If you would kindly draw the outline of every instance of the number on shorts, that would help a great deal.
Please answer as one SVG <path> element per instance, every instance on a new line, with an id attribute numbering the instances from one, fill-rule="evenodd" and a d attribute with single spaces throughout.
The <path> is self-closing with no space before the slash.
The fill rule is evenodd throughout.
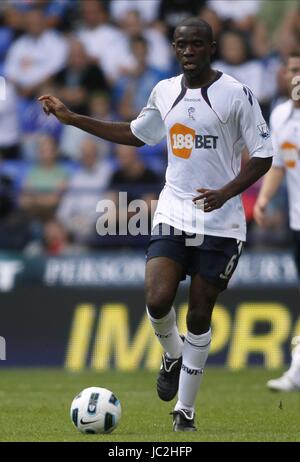
<path id="1" fill-rule="evenodd" d="M 229 279 L 235 267 L 236 263 L 236 259 L 240 256 L 242 249 L 242 245 L 243 245 L 242 241 L 238 241 L 237 239 L 238 249 L 238 253 L 232 256 L 227 265 L 224 272 L 220 274 L 220 278 L 225 279 Z"/>

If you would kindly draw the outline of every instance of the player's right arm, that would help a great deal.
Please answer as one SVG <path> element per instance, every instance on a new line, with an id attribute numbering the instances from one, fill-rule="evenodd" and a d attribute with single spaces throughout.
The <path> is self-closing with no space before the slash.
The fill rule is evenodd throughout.
<path id="1" fill-rule="evenodd" d="M 39 100 L 43 105 L 44 112 L 48 115 L 53 114 L 61 123 L 74 126 L 93 135 L 112 142 L 127 145 L 131 145 L 139 147 L 144 145 L 144 142 L 142 141 L 133 134 L 131 130 L 130 123 L 124 122 L 116 122 L 102 121 L 78 114 L 71 111 L 56 97 L 49 95 L 44 95 L 39 98 Z"/>
<path id="2" fill-rule="evenodd" d="M 253 215 L 255 220 L 259 226 L 264 226 L 266 223 L 266 214 L 267 206 L 278 190 L 282 182 L 285 175 L 285 165 L 280 154 L 280 144 L 278 138 L 278 134 L 279 128 L 277 119 L 278 109 L 277 107 L 272 113 L 270 117 L 270 124 L 272 136 L 272 142 L 274 150 L 273 164 L 271 168 L 265 176 L 253 210 Z"/>
<path id="3" fill-rule="evenodd" d="M 266 214 L 266 209 L 268 204 L 277 191 L 282 181 L 285 174 L 285 170 L 284 167 L 272 166 L 265 176 L 256 202 L 254 208 L 254 217 L 258 225 L 262 226 L 265 224 Z"/>

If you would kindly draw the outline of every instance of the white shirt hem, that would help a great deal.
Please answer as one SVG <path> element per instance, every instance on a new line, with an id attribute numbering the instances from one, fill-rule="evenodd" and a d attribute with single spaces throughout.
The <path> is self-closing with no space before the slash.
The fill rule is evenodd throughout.
<path id="1" fill-rule="evenodd" d="M 232 230 L 225 230 L 219 231 L 221 230 L 210 229 L 206 227 L 204 231 L 204 235 L 215 236 L 215 237 L 226 238 L 232 238 L 245 242 L 246 240 L 246 235 L 239 232 L 235 232 Z M 183 229 L 175 223 L 168 219 L 164 217 L 160 217 L 153 220 L 153 225 L 152 229 L 156 226 L 161 223 L 164 223 L 175 228 L 188 233 L 196 233 L 196 230 L 191 228 L 183 227 L 186 229 Z"/>

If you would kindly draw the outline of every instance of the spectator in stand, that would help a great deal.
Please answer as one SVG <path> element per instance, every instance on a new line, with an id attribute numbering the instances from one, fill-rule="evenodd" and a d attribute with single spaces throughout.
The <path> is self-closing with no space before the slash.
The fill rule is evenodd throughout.
<path id="1" fill-rule="evenodd" d="M 39 141 L 38 152 L 38 163 L 30 168 L 25 176 L 23 188 L 19 200 L 20 208 L 25 211 L 29 217 L 42 221 L 48 220 L 53 217 L 62 195 L 66 187 L 68 176 L 66 171 L 57 161 L 57 147 L 54 139 L 46 135 L 42 135 Z"/>
<path id="2" fill-rule="evenodd" d="M 57 217 L 69 232 L 80 242 L 88 242 L 95 230 L 96 217 L 96 205 L 101 198 L 104 190 L 106 189 L 110 181 L 112 173 L 112 165 L 102 157 L 99 149 L 99 145 L 95 139 L 88 137 L 85 133 L 86 137 L 81 144 L 81 164 L 80 168 L 71 179 L 66 192 L 60 203 L 57 213 Z"/>
<path id="3" fill-rule="evenodd" d="M 259 25 L 261 29 L 265 26 L 270 34 L 274 51 L 274 59 L 277 59 L 277 67 L 275 75 L 277 75 L 278 92 L 276 98 L 273 102 L 273 108 L 278 104 L 289 98 L 288 91 L 286 85 L 286 68 L 285 64 L 291 54 L 297 53 L 300 48 L 300 3 L 293 0 L 288 0 L 283 2 L 275 2 L 276 4 L 272 5 L 272 9 L 270 11 L 270 5 L 264 2 L 260 16 L 260 20 Z"/>
<path id="4" fill-rule="evenodd" d="M 147 64 L 164 72 L 170 73 L 172 65 L 172 50 L 169 43 L 161 30 L 157 27 L 150 27 L 142 20 L 142 16 L 139 11 L 131 10 L 122 16 L 119 23 L 124 33 L 124 39 L 127 43 L 128 48 L 130 48 L 130 41 L 137 36 L 143 36 L 147 41 L 148 45 Z M 136 60 L 132 55 L 133 65 L 136 65 Z"/>
<path id="5" fill-rule="evenodd" d="M 18 11 L 22 14 L 34 8 L 38 8 L 44 13 L 47 28 L 66 29 L 70 27 L 67 16 L 71 14 L 72 10 L 71 8 L 74 4 L 73 0 L 28 0 L 24 1 L 16 0 L 10 0 L 10 4 Z"/>
<path id="6" fill-rule="evenodd" d="M 81 16 L 83 20 L 82 26 L 78 32 L 78 36 L 84 45 L 88 54 L 99 66 L 103 71 L 107 79 L 110 83 L 114 83 L 120 76 L 124 68 L 126 69 L 130 60 L 126 44 L 123 39 L 123 35 L 119 29 L 108 23 L 108 14 L 103 2 L 99 0 L 90 0 L 81 3 Z"/>
<path id="7" fill-rule="evenodd" d="M 276 1 L 262 0 L 258 14 L 256 23 L 261 24 L 266 28 L 266 36 L 270 38 L 273 46 L 277 47 L 280 43 L 280 37 L 283 32 L 288 31 L 292 34 L 299 29 L 299 0 L 286 0 Z"/>
<path id="8" fill-rule="evenodd" d="M 29 97 L 35 97 L 41 84 L 46 81 L 63 67 L 67 56 L 67 44 L 64 38 L 55 31 L 46 29 L 45 17 L 40 9 L 32 9 L 25 13 L 25 20 L 26 34 L 22 36 L 13 43 L 8 53 L 5 64 L 5 76 L 14 83 L 22 96 Z"/>
<path id="9" fill-rule="evenodd" d="M 118 168 L 112 176 L 110 184 L 108 188 L 111 191 L 126 191 L 128 194 L 128 200 L 130 201 L 139 198 L 144 199 L 149 205 L 151 200 L 155 200 L 157 197 L 157 192 L 161 185 L 160 178 L 150 169 L 145 166 L 139 156 L 137 148 L 133 146 L 117 145 L 116 148 L 116 156 L 118 164 Z"/>
<path id="10" fill-rule="evenodd" d="M 220 18 L 223 22 L 226 27 L 235 28 L 239 30 L 247 33 L 251 32 L 255 24 L 256 20 L 261 4 L 261 0 L 221 0 L 223 1 L 215 0 L 208 0 L 207 4 L 207 8 L 215 11 Z"/>
<path id="11" fill-rule="evenodd" d="M 148 44 L 146 40 L 143 36 L 136 36 L 131 39 L 131 49 L 136 61 L 136 66 L 127 73 L 127 75 L 120 78 L 116 85 L 114 97 L 118 103 L 117 110 L 121 117 L 125 120 L 131 120 L 137 116 L 141 110 L 146 104 L 152 89 L 160 80 L 167 78 L 169 74 L 164 73 L 157 69 L 151 67 L 147 64 Z"/>
<path id="12" fill-rule="evenodd" d="M 226 30 L 221 36 L 219 48 L 220 60 L 214 63 L 214 67 L 219 70 L 230 75 L 248 86 L 257 98 L 266 117 L 268 120 L 270 102 L 276 91 L 276 75 L 274 75 L 266 69 L 261 61 L 253 58 L 249 44 L 243 32 L 236 30 Z M 268 85 L 265 84 L 267 80 Z"/>
<path id="13" fill-rule="evenodd" d="M 15 14 L 15 10 L 7 6 L 0 10 L 0 75 L 3 75 L 4 69 L 4 64 L 7 53 L 11 45 L 19 32 L 21 28 L 21 24 L 20 15 Z"/>
<path id="14" fill-rule="evenodd" d="M 89 114 L 94 118 L 101 120 L 105 120 L 109 121 L 113 120 L 116 116 L 112 111 L 111 97 L 109 93 L 101 93 L 95 94 L 90 96 L 89 103 Z M 97 141 L 98 145 L 103 157 L 108 158 L 113 151 L 113 143 L 109 142 L 110 141 L 103 140 L 97 137 Z"/>
<path id="15" fill-rule="evenodd" d="M 84 139 L 86 139 L 86 132 L 85 132 L 70 125 L 63 127 L 62 135 L 60 141 L 60 150 L 64 156 L 74 160 L 79 160 L 81 155 L 81 151 L 80 147 Z M 111 105 L 109 93 L 100 93 L 96 94 L 90 95 L 88 112 L 91 117 L 103 120 L 112 120 L 114 117 L 111 111 Z M 98 145 L 103 157 L 108 157 L 112 150 L 112 145 L 110 142 L 103 140 L 98 137 L 94 137 Z"/>
<path id="16" fill-rule="evenodd" d="M 21 146 L 22 156 L 25 160 L 36 161 L 36 156 L 38 141 L 41 133 L 47 134 L 52 137 L 58 142 L 60 138 L 62 130 L 62 126 L 55 120 L 50 120 L 41 109 L 36 98 L 30 99 L 20 98 L 18 104 L 18 108 L 21 133 Z M 39 85 L 39 93 L 44 92 L 49 93 L 56 91 L 54 86 L 49 82 Z"/>
<path id="17" fill-rule="evenodd" d="M 199 17 L 209 23 L 212 28 L 213 32 L 214 39 L 217 43 L 218 45 L 220 36 L 223 30 L 223 24 L 220 18 L 214 10 L 207 8 L 202 8 L 201 13 L 200 12 Z M 218 53 L 217 49 L 216 52 L 213 57 L 213 61 L 219 59 Z"/>
<path id="18" fill-rule="evenodd" d="M 20 139 L 20 133 L 17 108 L 17 96 L 14 87 L 10 82 L 6 82 L 0 81 L 0 159 L 17 159 L 20 155 L 20 149 L 19 145 Z"/>
<path id="19" fill-rule="evenodd" d="M 16 191 L 13 177 L 12 177 L 5 172 L 5 167 L 2 171 L 3 164 L 0 164 L 0 240 L 0 248 L 7 250 L 22 250 L 30 238 L 31 235 L 28 221 L 22 212 L 17 207 L 15 197 Z"/>
<path id="20" fill-rule="evenodd" d="M 277 93 L 272 102 L 272 109 L 289 97 L 286 87 L 285 62 L 291 54 L 298 51 L 300 47 L 300 4 L 298 0 L 290 0 L 271 2 L 268 0 L 263 0 L 261 6 L 251 38 L 252 46 L 256 56 L 262 58 L 264 63 L 269 69 L 268 77 L 270 75 L 277 76 Z"/>
<path id="21" fill-rule="evenodd" d="M 286 14 L 282 21 L 281 30 L 286 31 L 291 31 L 299 40 L 300 34 L 300 4 L 298 0 L 297 2 L 292 5 L 294 6 L 287 10 Z"/>
<path id="22" fill-rule="evenodd" d="M 94 94 L 94 93 L 105 92 L 109 90 L 108 84 L 102 72 L 98 66 L 89 62 L 89 58 L 82 43 L 78 40 L 72 37 L 69 42 L 69 53 L 67 65 L 54 77 L 54 82 L 57 87 L 57 96 L 68 105 L 72 111 L 88 115 L 88 96 Z"/>
<path id="23" fill-rule="evenodd" d="M 11 0 L 3 0 L 0 4 L 0 15 L 3 25 L 10 29 L 12 36 L 12 40 L 14 40 L 21 35 L 24 31 L 24 17 L 22 13 L 17 9 L 15 7 Z"/>
<path id="24" fill-rule="evenodd" d="M 144 201 L 145 208 L 138 210 L 140 220 L 140 224 L 145 221 L 148 225 L 148 232 L 150 232 L 151 224 L 151 205 L 153 209 L 153 201 L 157 200 L 159 192 L 161 188 L 161 180 L 153 171 L 146 167 L 139 156 L 137 148 L 133 146 L 116 145 L 116 154 L 118 165 L 117 169 L 113 175 L 106 195 L 106 199 L 110 199 L 115 205 L 114 210 L 108 210 L 108 220 L 111 224 L 116 218 L 116 230 L 126 228 L 129 220 L 135 213 L 129 211 L 128 206 L 130 202 L 139 199 Z M 115 235 L 97 236 L 96 245 L 117 246 L 124 246 L 129 245 L 135 247 L 139 247 L 145 245 L 145 240 L 149 239 L 149 235 L 135 236 L 129 235 Z M 127 193 L 127 204 L 123 199 L 119 202 L 119 193 Z"/>
<path id="25" fill-rule="evenodd" d="M 82 245 L 73 242 L 72 238 L 61 223 L 55 219 L 51 219 L 43 224 L 42 231 L 42 236 L 40 240 L 35 240 L 28 244 L 24 250 L 24 254 L 28 257 L 49 257 L 73 255 L 80 255 L 85 252 L 86 249 Z"/>
<path id="26" fill-rule="evenodd" d="M 118 23 L 122 22 L 129 12 L 135 11 L 141 19 L 143 23 L 147 24 L 151 24 L 157 19 L 160 0 L 111 0 L 109 6 L 111 15 L 113 20 Z"/>

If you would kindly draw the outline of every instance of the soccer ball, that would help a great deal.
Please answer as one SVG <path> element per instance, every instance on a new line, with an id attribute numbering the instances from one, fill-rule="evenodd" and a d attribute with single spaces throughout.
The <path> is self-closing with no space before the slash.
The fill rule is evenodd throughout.
<path id="1" fill-rule="evenodd" d="M 118 425 L 121 415 L 121 406 L 119 401 L 115 395 L 108 389 L 96 387 L 91 387 L 85 389 L 76 396 L 72 402 L 70 412 L 72 421 L 78 430 L 83 433 L 94 434 L 102 434 L 112 432 Z"/>

